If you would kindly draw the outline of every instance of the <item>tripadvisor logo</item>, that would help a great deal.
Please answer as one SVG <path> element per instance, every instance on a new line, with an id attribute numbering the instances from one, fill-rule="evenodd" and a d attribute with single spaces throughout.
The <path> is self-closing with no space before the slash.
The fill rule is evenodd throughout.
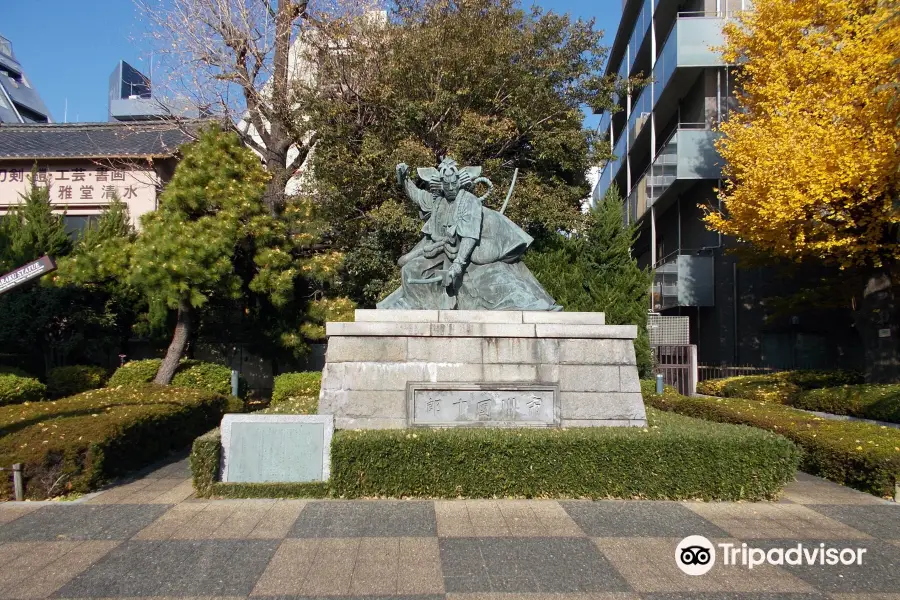
<path id="1" fill-rule="evenodd" d="M 712 543 L 705 536 L 693 535 L 685 538 L 677 545 L 675 555 L 677 565 L 683 572 L 689 575 L 702 575 L 706 573 L 714 566 L 716 558 L 715 549 Z"/>
<path id="2" fill-rule="evenodd" d="M 716 564 L 716 545 L 719 549 L 722 559 L 721 564 L 725 566 L 742 566 L 751 570 L 755 567 L 765 564 L 780 566 L 819 565 L 832 566 L 839 565 L 861 565 L 867 548 L 842 548 L 828 547 L 823 543 L 811 546 L 800 543 L 790 547 L 779 547 L 767 549 L 752 547 L 747 544 L 721 543 L 715 545 L 703 536 L 694 535 L 684 538 L 677 546 L 675 552 L 676 565 L 687 575 L 704 575 Z"/>

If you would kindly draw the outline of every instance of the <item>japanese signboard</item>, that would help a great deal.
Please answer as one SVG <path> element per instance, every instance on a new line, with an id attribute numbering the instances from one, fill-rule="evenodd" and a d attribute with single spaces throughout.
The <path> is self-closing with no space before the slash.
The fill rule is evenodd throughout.
<path id="1" fill-rule="evenodd" d="M 154 171 L 149 169 L 122 168 L 116 169 L 89 162 L 84 163 L 39 165 L 36 177 L 36 185 L 49 185 L 51 202 L 62 211 L 75 215 L 97 214 L 116 197 L 128 205 L 132 220 L 136 223 L 139 216 L 156 208 L 156 188 L 158 179 Z M 19 165 L 13 166 L 0 164 L 0 212 L 6 207 L 18 204 L 21 200 L 21 195 L 27 192 L 31 177 L 30 169 Z"/>
<path id="2" fill-rule="evenodd" d="M 53 271 L 56 269 L 56 265 L 52 259 L 48 256 L 44 256 L 39 259 L 23 266 L 7 274 L 0 277 L 0 295 L 27 282 Z"/>

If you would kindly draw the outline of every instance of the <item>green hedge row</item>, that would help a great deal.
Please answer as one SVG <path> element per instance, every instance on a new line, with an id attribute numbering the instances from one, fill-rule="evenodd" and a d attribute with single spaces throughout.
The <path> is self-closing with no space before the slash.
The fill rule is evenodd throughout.
<path id="1" fill-rule="evenodd" d="M 194 360 L 182 360 L 177 369 L 172 381 L 172 386 L 206 390 L 223 395 L 231 395 L 231 370 L 223 365 Z M 162 359 L 146 359 L 144 360 L 130 361 L 115 371 L 107 385 L 111 387 L 148 384 L 153 381 L 161 364 Z M 239 380 L 239 397 L 246 397 L 247 383 L 242 376 Z"/>
<path id="2" fill-rule="evenodd" d="M 86 492 L 96 488 L 109 478 L 146 465 L 188 445 L 199 435 L 216 425 L 234 400 L 213 392 L 161 386 L 103 388 L 59 400 L 0 407 L 0 467 L 23 462 L 26 496 L 30 499 L 43 499 L 74 492 Z M 4 476 L 0 481 L 0 498 L 7 499 L 12 495 L 10 479 Z"/>
<path id="3" fill-rule="evenodd" d="M 786 482 L 792 480 L 800 456 L 797 447 L 783 437 L 747 427 L 720 425 L 650 410 L 648 428 L 508 429 L 471 428 L 337 431 L 331 447 L 331 479 L 327 484 L 273 485 L 224 484 L 215 482 L 219 459 L 219 434 L 215 431 L 195 441 L 191 463 L 197 494 L 236 497 L 285 495 L 351 497 L 523 497 L 530 498 L 555 497 L 744 500 L 770 499 L 776 497 Z"/>
<path id="4" fill-rule="evenodd" d="M 900 384 L 873 385 L 875 384 L 834 387 L 807 391 L 800 394 L 792 401 L 792 406 L 803 409 L 857 417 L 895 423 L 900 423 Z"/>
<path id="5" fill-rule="evenodd" d="M 685 397 L 667 389 L 663 395 L 652 394 L 650 389 L 644 389 L 646 405 L 659 409 L 718 422 L 748 425 L 778 433 L 792 440 L 802 448 L 803 454 L 800 466 L 806 472 L 882 497 L 893 497 L 896 483 L 900 480 L 900 429 L 857 422 L 826 419 L 772 402 L 731 398 Z"/>
<path id="6" fill-rule="evenodd" d="M 37 379 L 10 374 L 0 374 L 0 406 L 40 401 L 46 397 L 47 393 L 46 386 Z"/>
<path id="7" fill-rule="evenodd" d="M 47 388 L 49 396 L 53 398 L 59 398 L 72 395 L 86 391 L 103 387 L 108 378 L 108 374 L 104 368 L 96 366 L 84 365 L 72 365 L 51 369 L 47 375 Z"/>
<path id="8" fill-rule="evenodd" d="M 863 379 L 861 374 L 849 371 L 787 371 L 762 375 L 742 376 L 709 380 L 698 383 L 697 391 L 702 394 L 724 397 L 732 397 L 789 404 L 800 394 L 807 390 L 862 383 Z"/>
<path id="9" fill-rule="evenodd" d="M 283 414 L 316 414 L 318 407 L 318 401 L 322 376 L 321 372 L 297 372 L 278 375 L 274 379 L 272 398 L 268 408 L 264 409 L 262 413 Z"/>

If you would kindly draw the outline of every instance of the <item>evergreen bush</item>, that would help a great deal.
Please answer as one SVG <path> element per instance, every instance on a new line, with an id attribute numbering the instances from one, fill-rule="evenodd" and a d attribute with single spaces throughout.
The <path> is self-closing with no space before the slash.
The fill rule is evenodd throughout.
<path id="1" fill-rule="evenodd" d="M 228 367 L 218 364 L 194 360 L 182 360 L 172 381 L 172 386 L 207 390 L 224 395 L 231 395 L 231 371 Z M 131 361 L 119 368 L 109 379 L 108 387 L 114 387 L 124 385 L 140 385 L 152 382 L 162 362 L 162 359 L 144 359 L 146 360 Z M 246 397 L 247 383 L 244 377 L 239 377 L 239 397 Z"/>
<path id="2" fill-rule="evenodd" d="M 217 424 L 228 409 L 229 399 L 219 394 L 198 390 L 149 385 L 140 387 L 109 388 L 90 391 L 60 400 L 0 407 L 0 464 L 24 463 L 25 497 L 38 500 L 74 492 L 89 492 L 110 478 L 144 466 L 186 446 L 196 437 Z M 11 479 L 0 477 L 0 499 L 9 499 L 12 493 Z"/>
<path id="3" fill-rule="evenodd" d="M 221 440 L 217 430 L 195 441 L 191 461 L 196 492 L 202 496 L 251 497 L 458 497 L 481 498 L 510 497 L 544 498 L 557 497 L 741 500 L 775 499 L 785 483 L 793 479 L 800 452 L 793 443 L 778 435 L 747 427 L 725 426 L 650 410 L 648 428 L 605 427 L 568 429 L 512 429 L 474 428 L 337 431 L 331 447 L 331 480 L 326 483 L 284 484 L 230 484 L 217 482 Z"/>
<path id="4" fill-rule="evenodd" d="M 567 311 L 584 311 L 605 312 L 607 324 L 636 324 L 639 335 L 634 344 L 640 376 L 649 376 L 652 369 L 652 361 L 647 328 L 647 316 L 649 305 L 649 291 L 653 278 L 652 272 L 640 268 L 630 252 L 638 232 L 635 226 L 624 227 L 622 221 L 622 201 L 617 188 L 613 184 L 602 201 L 586 217 L 584 229 L 567 235 L 557 234 L 525 254 L 525 262 L 550 295 Z"/>
<path id="5" fill-rule="evenodd" d="M 72 395 L 86 391 L 103 387 L 108 377 L 108 373 L 102 367 L 87 365 L 72 365 L 51 369 L 47 375 L 47 389 L 50 397 L 57 398 Z"/>
<path id="6" fill-rule="evenodd" d="M 643 383 L 645 401 L 648 406 L 689 416 L 725 423 L 748 425 L 778 433 L 794 441 L 803 451 L 800 467 L 804 471 L 877 496 L 894 497 L 896 484 L 900 481 L 900 430 L 866 423 L 827 419 L 772 402 L 734 398 L 684 397 L 669 388 L 661 395 L 653 393 L 652 382 Z"/>
<path id="7" fill-rule="evenodd" d="M 882 385 L 871 384 L 867 385 L 851 385 L 810 390 L 803 392 L 796 397 L 792 404 L 797 408 L 895 423 L 900 423 L 900 384 L 886 384 Z"/>
<path id="8" fill-rule="evenodd" d="M 797 371 L 785 371 L 760 375 L 741 376 L 709 380 L 698 383 L 697 389 L 698 393 L 724 397 L 731 397 L 774 402 L 792 405 L 803 391 L 849 384 L 862 383 L 862 375 L 856 372 L 836 370 L 832 371 L 799 370 Z"/>
<path id="9" fill-rule="evenodd" d="M 22 377 L 11 374 L 0 374 L 0 406 L 12 404 L 18 404 L 26 402 L 34 402 L 42 400 L 46 397 L 47 391 L 46 386 L 38 380 L 30 377 Z"/>
<path id="10" fill-rule="evenodd" d="M 271 402 L 269 407 L 262 412 L 268 413 L 293 414 L 316 414 L 322 376 L 321 372 L 296 372 L 282 374 L 274 378 L 274 384 Z"/>

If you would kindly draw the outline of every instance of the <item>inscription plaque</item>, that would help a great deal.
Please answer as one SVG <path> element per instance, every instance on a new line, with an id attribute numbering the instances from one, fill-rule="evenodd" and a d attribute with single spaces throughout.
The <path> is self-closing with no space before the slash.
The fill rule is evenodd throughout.
<path id="1" fill-rule="evenodd" d="M 559 425 L 559 417 L 556 386 L 549 384 L 469 383 L 414 383 L 410 382 L 407 389 L 408 411 L 409 426 L 447 427 L 472 426 L 508 427 L 542 427 Z"/>
<path id="2" fill-rule="evenodd" d="M 222 480 L 226 482 L 299 482 L 328 480 L 330 473 L 330 444 L 333 431 L 333 418 L 329 415 L 258 415 L 228 414 L 223 417 L 221 429 L 222 439 Z"/>

